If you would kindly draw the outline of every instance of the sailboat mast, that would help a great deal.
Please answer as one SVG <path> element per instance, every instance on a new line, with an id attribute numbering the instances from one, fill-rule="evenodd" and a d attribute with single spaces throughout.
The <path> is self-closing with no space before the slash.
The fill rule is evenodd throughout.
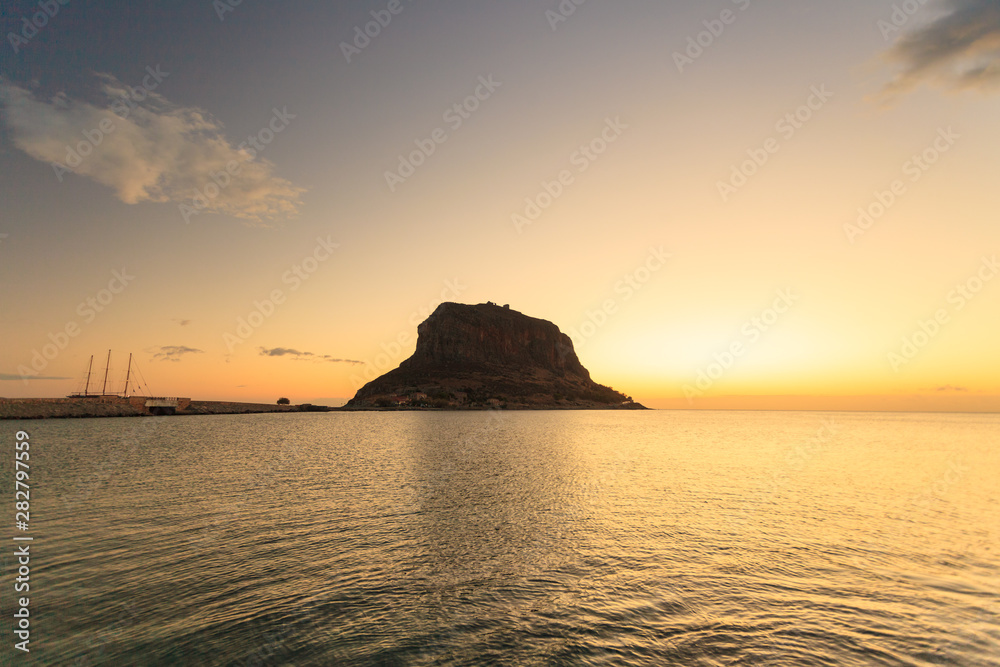
<path id="1" fill-rule="evenodd" d="M 89 386 L 91 375 L 93 361 L 94 357 L 91 354 L 88 369 L 87 376 L 84 394 L 85 397 L 89 395 Z"/>
<path id="2" fill-rule="evenodd" d="M 128 368 L 126 376 L 123 398 L 128 398 L 129 388 L 130 368 L 131 370 L 132 352 L 129 356 Z"/>
<path id="3" fill-rule="evenodd" d="M 102 387 L 102 396 L 106 394 L 106 386 L 108 373 L 110 362 L 111 351 L 109 348 L 104 377 L 104 381 Z"/>

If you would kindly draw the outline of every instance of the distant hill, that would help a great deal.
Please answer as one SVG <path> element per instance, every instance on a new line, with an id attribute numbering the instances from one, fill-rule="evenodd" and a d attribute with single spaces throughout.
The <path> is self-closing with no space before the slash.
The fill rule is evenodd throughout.
<path id="1" fill-rule="evenodd" d="M 593 381 L 574 351 L 572 341 L 553 324 L 492 303 L 473 305 L 442 303 L 419 327 L 415 353 L 397 368 L 366 384 L 345 407 L 350 408 L 390 407 L 482 408 L 486 407 L 527 408 L 619 408 L 644 409 L 623 394 Z"/>

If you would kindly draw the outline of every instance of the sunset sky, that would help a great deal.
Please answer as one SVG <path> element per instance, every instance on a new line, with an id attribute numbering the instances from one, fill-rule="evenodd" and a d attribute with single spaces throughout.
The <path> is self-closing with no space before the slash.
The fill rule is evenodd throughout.
<path id="1" fill-rule="evenodd" d="M 256 401 L 344 399 L 413 353 L 417 326 L 440 301 L 495 302 L 553 322 L 573 337 L 579 357 L 595 378 L 652 407 L 1000 410 L 1000 186 L 1000 5 L 995 0 L 714 2 L 557 0 L 486 2 L 382 0 L 337 3 L 236 1 L 88 2 L 3 2 L 0 54 L 0 397 L 61 396 L 78 389 L 91 354 L 101 371 L 109 347 L 117 383 L 131 351 L 155 395 Z"/>

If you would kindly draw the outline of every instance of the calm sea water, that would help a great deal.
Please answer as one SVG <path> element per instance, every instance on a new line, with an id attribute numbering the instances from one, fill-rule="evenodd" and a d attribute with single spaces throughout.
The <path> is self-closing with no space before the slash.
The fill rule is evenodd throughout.
<path id="1" fill-rule="evenodd" d="M 4 451 L 13 452 L 13 433 L 21 427 L 31 434 L 32 496 L 31 655 L 16 655 L 17 664 L 88 665 L 1000 665 L 1000 462 L 999 415 L 716 412 L 643 412 L 413 413 L 342 413 L 3 422 Z M 11 547 L 4 548 L 3 662 L 11 657 Z"/>

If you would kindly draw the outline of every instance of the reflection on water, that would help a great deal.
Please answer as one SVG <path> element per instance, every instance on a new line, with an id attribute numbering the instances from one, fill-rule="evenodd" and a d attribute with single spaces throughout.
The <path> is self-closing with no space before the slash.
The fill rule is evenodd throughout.
<path id="1" fill-rule="evenodd" d="M 32 435 L 34 552 L 32 590 L 37 664 L 108 664 L 469 665 L 473 664 L 664 665 L 997 665 L 1000 648 L 996 432 L 1000 417 L 993 415 L 689 412 L 340 413 L 20 422 Z"/>

